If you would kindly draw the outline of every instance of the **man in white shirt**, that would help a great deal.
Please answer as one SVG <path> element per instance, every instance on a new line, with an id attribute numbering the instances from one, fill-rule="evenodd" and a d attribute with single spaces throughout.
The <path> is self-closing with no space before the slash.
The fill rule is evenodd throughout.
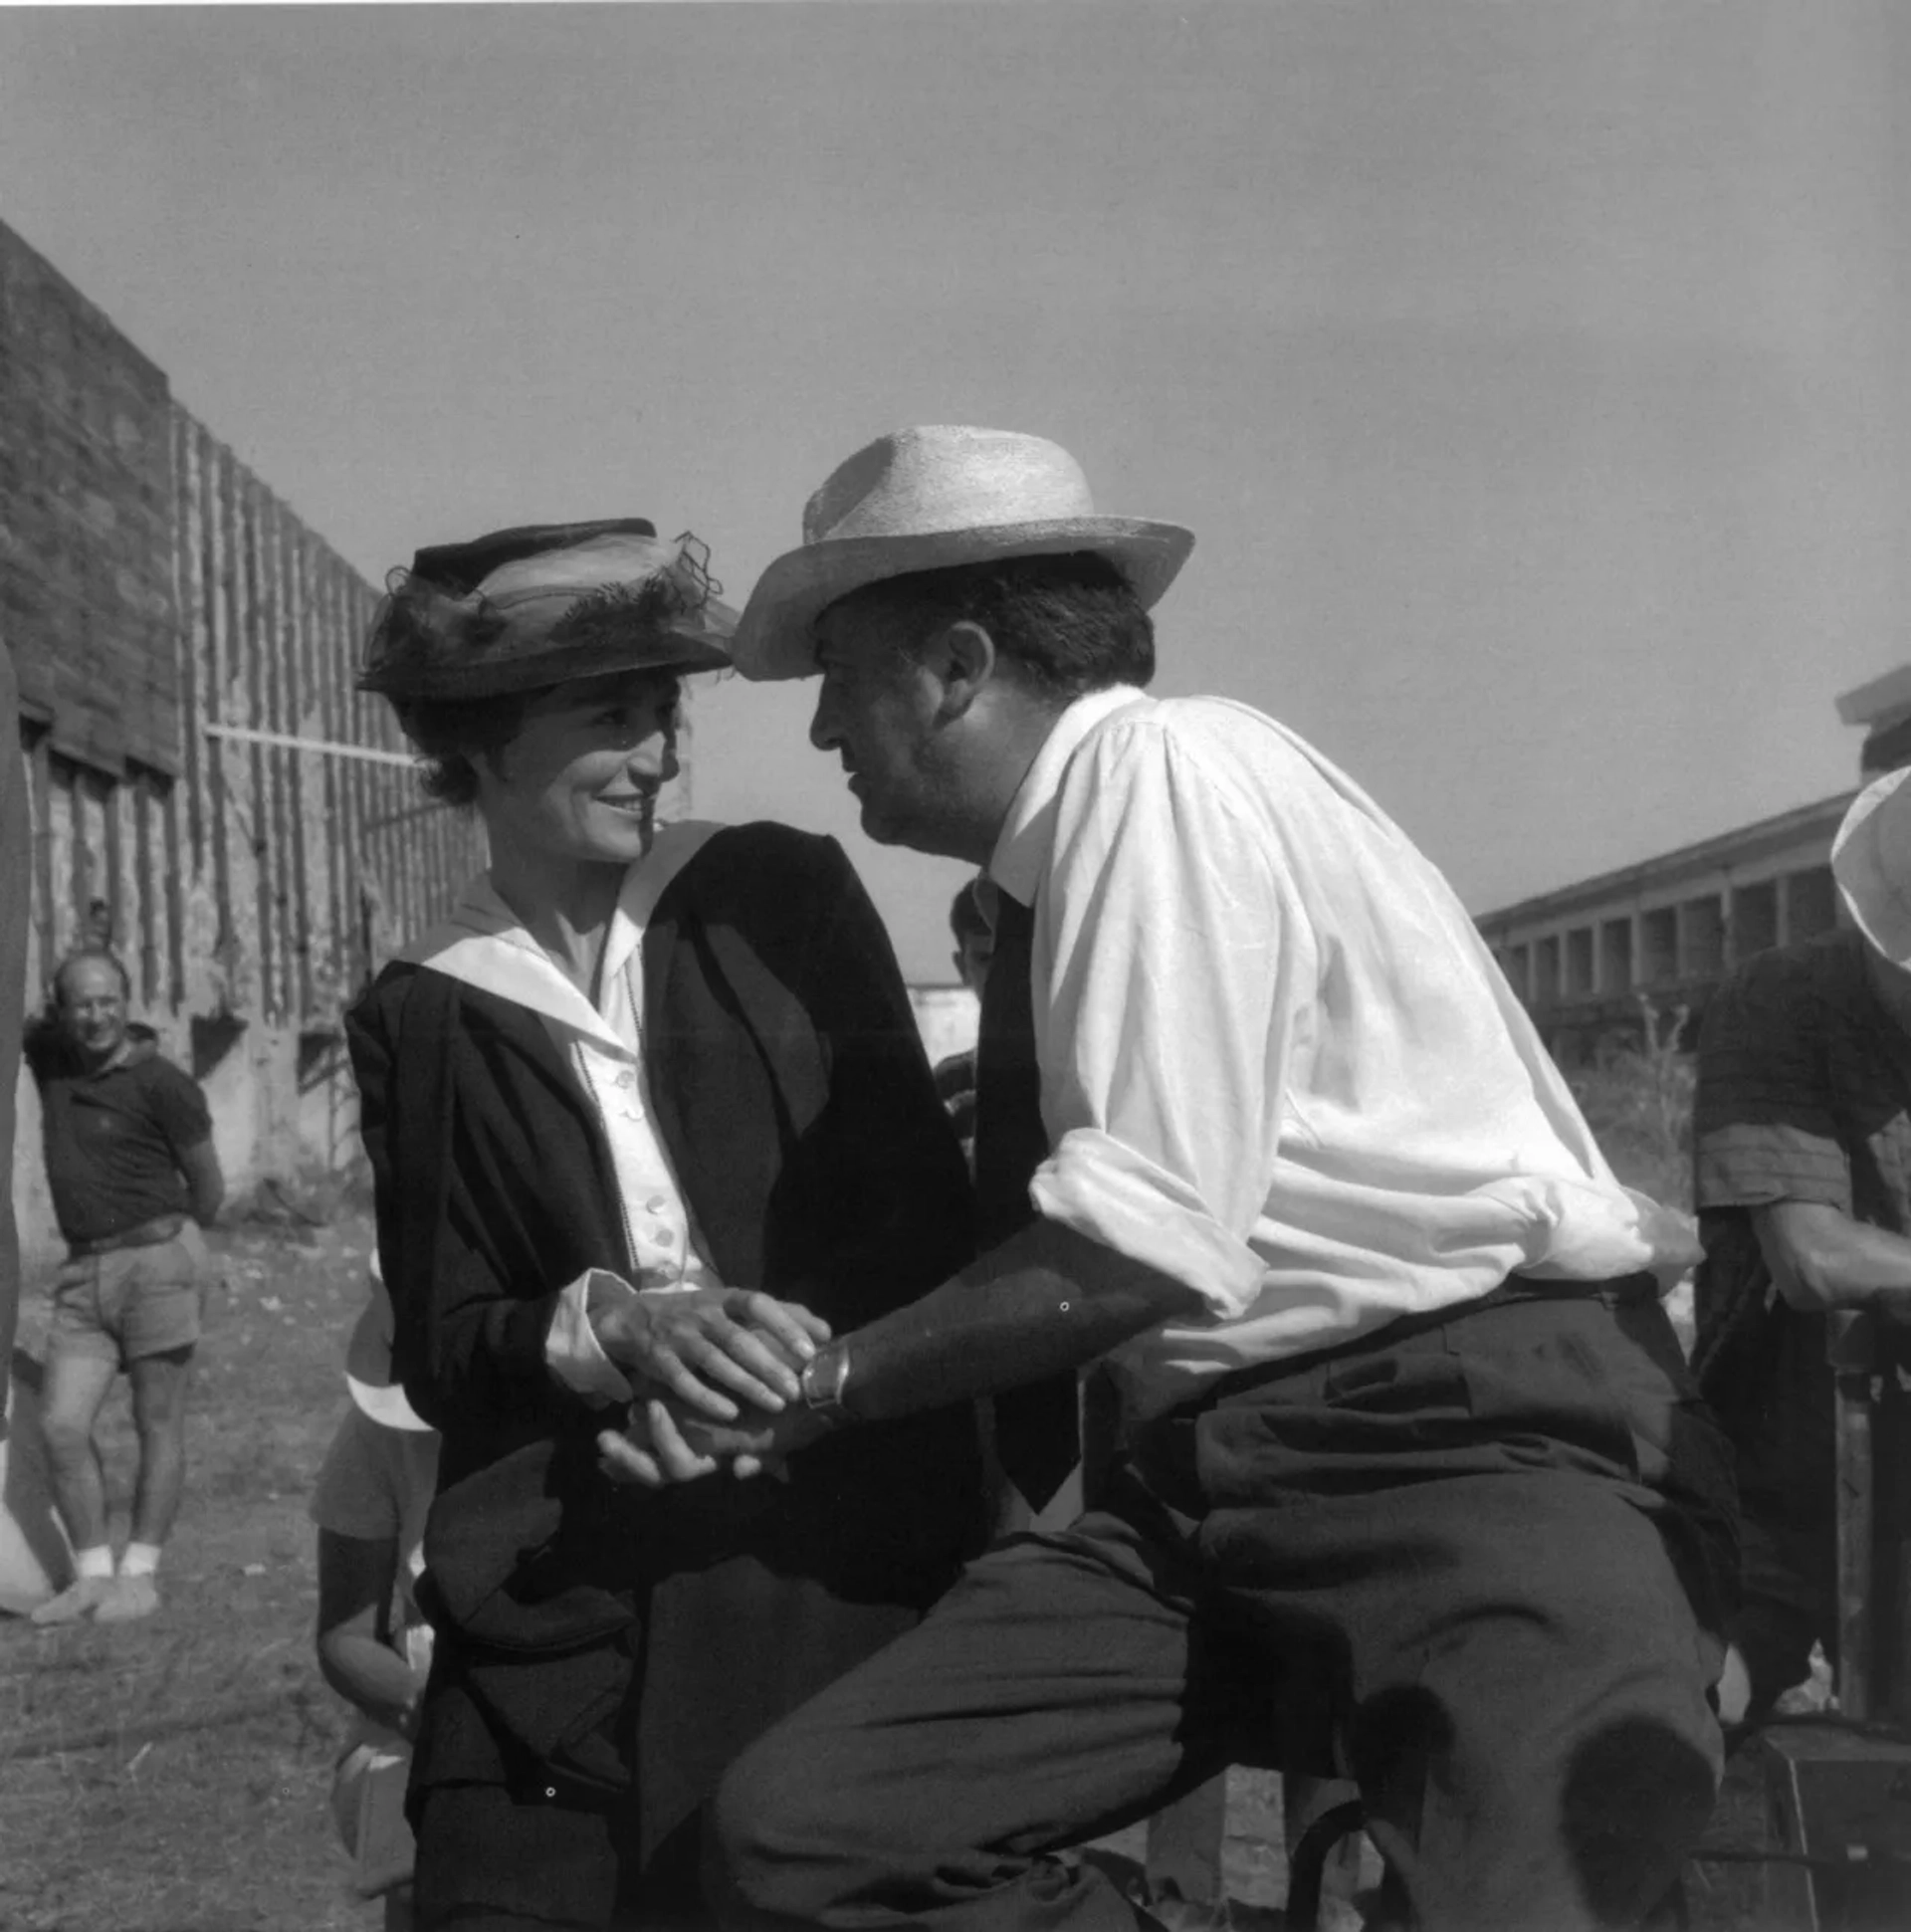
<path id="1" fill-rule="evenodd" d="M 1018 1396 L 1107 1355 L 1121 1384 L 1132 1443 L 1094 1509 L 1067 1530 L 1001 1544 L 912 1632 L 768 1734 L 726 1779 L 716 1819 L 726 1925 L 1120 1928 L 1137 1918 L 1100 1874 L 1044 1855 L 1127 1823 L 1240 1758 L 1358 1777 L 1399 1909 L 1425 1930 L 1627 1925 L 1656 1905 L 1710 1811 L 1720 1751 L 1708 1697 L 1735 1552 L 1723 1445 L 1688 1385 L 1655 1283 L 1696 1252 L 1684 1222 L 1616 1183 L 1563 1083 L 1446 883 L 1357 786 L 1275 722 L 1224 699 L 1151 700 L 1153 605 L 1192 544 L 1174 526 L 1097 516 L 1077 465 L 1052 443 L 1002 432 L 929 428 L 887 437 L 844 463 L 806 508 L 803 546 L 770 565 L 738 632 L 738 664 L 758 678 L 822 673 L 812 742 L 841 755 L 871 836 L 983 864 L 994 889 L 997 945 L 982 1025 L 976 1153 L 984 1257 L 922 1301 L 830 1343 L 803 1372 L 804 1407 L 727 1431 L 651 1402 L 635 1442 L 603 1438 L 607 1463 L 640 1480 L 690 1479 L 725 1460 L 798 1450 L 820 1432 L 987 1392 L 1008 1425 Z M 1027 1458 L 1038 1500 L 1067 1448 L 1032 1425 Z"/>

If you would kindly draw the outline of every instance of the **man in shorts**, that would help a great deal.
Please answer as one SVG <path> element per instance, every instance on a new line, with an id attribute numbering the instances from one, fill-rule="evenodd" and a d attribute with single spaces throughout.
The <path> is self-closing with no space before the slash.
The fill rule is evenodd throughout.
<path id="1" fill-rule="evenodd" d="M 75 1584 L 32 1612 L 35 1623 L 130 1620 L 157 1610 L 156 1567 L 183 1493 L 185 1396 L 191 1356 L 200 1334 L 200 1301 L 207 1256 L 198 1228 L 211 1222 L 224 1194 L 207 1106 L 197 1083 L 127 1028 L 127 974 L 111 953 L 88 950 L 69 956 L 56 974 L 54 1016 L 29 1049 L 43 1104 L 45 1156 L 55 1212 L 70 1253 L 55 1280 L 43 1395 L 43 1421 L 56 1503 L 76 1555 Z M 107 1536 L 104 1475 L 93 1428 L 116 1371 L 127 1374 L 140 1452 L 129 1540 L 116 1568 Z"/>

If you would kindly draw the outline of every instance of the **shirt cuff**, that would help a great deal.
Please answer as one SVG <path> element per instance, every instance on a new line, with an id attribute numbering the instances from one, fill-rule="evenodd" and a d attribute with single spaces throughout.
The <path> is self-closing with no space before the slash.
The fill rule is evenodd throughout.
<path id="1" fill-rule="evenodd" d="M 545 1363 L 553 1377 L 578 1395 L 602 1402 L 629 1403 L 633 1398 L 633 1389 L 602 1349 L 589 1320 L 588 1302 L 593 1286 L 613 1294 L 619 1291 L 634 1298 L 638 1291 L 608 1270 L 590 1269 L 560 1291 L 546 1336 Z"/>
<path id="2" fill-rule="evenodd" d="M 1098 1129 L 1076 1129 L 1067 1133 L 1031 1181 L 1031 1199 L 1044 1216 L 1179 1282 L 1203 1299 L 1216 1319 L 1238 1318 L 1258 1299 L 1266 1271 L 1260 1255 L 1216 1220 L 1186 1182 Z"/>

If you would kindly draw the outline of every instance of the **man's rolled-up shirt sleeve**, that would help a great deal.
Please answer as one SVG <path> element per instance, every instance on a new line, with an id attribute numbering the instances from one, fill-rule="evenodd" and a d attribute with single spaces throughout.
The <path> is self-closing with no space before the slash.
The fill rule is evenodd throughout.
<path id="1" fill-rule="evenodd" d="M 1037 905 L 1033 988 L 1044 1119 L 1052 1152 L 1031 1182 L 1032 1201 L 1044 1216 L 1156 1269 L 1198 1293 L 1217 1319 L 1240 1315 L 1259 1293 L 1264 1267 L 1248 1236 L 1265 1211 L 1280 1138 L 1283 1080 L 1300 986 L 1311 979 L 1311 940 L 1277 873 L 1277 859 L 1252 808 L 1153 724 L 1121 722 L 1101 732 L 1079 751 L 1059 792 L 1051 872 Z"/>
<path id="2" fill-rule="evenodd" d="M 1694 1115 L 1696 1205 L 1701 1209 L 1761 1206 L 1788 1199 L 1832 1205 L 1848 1215 L 1853 1210 L 1850 1168 L 1831 1109 L 1821 1048 L 1807 1026 L 1811 1008 L 1803 991 L 1773 973 L 1755 970 L 1722 987 L 1709 1006 L 1701 1033 Z"/>

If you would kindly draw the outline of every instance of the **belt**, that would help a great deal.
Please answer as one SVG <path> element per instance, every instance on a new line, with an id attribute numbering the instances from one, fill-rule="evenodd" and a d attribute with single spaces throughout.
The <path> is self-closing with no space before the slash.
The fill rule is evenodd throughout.
<path id="1" fill-rule="evenodd" d="M 111 1251 L 162 1244 L 175 1238 L 185 1226 L 186 1215 L 171 1212 L 114 1233 L 86 1240 L 70 1242 L 68 1255 L 73 1259 L 87 1258 Z"/>
<path id="2" fill-rule="evenodd" d="M 1398 1317 L 1345 1341 L 1269 1362 L 1253 1364 L 1217 1379 L 1209 1388 L 1166 1413 L 1188 1412 L 1211 1406 L 1224 1397 L 1286 1377 L 1304 1374 L 1333 1361 L 1372 1350 L 1383 1349 L 1421 1333 L 1462 1323 L 1470 1317 L 1514 1305 L 1603 1299 L 1611 1306 L 1657 1301 L 1661 1296 L 1656 1276 L 1648 1271 L 1597 1280 L 1540 1279 L 1512 1274 L 1488 1292 L 1472 1299 Z"/>

